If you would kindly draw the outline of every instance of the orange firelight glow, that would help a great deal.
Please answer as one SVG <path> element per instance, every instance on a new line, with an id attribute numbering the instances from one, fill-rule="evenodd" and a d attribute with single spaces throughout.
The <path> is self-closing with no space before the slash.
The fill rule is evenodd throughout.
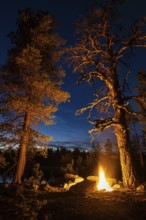
<path id="1" fill-rule="evenodd" d="M 106 180 L 104 172 L 102 168 L 100 168 L 99 173 L 99 182 L 97 184 L 97 189 L 99 190 L 112 191 L 113 190 L 112 187 L 111 188 Z"/>

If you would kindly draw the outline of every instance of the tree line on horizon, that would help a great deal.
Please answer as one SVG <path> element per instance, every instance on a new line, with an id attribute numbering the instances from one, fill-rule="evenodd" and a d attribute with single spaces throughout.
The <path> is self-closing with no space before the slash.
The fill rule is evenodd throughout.
<path id="1" fill-rule="evenodd" d="M 76 31 L 75 42 L 70 46 L 65 46 L 65 40 L 60 37 L 56 30 L 56 24 L 54 19 L 48 12 L 34 11 L 30 9 L 26 9 L 19 11 L 16 32 L 11 32 L 8 36 L 13 46 L 8 52 L 7 60 L 0 70 L 0 81 L 1 85 L 0 92 L 0 148 L 7 147 L 11 149 L 18 145 L 16 164 L 13 174 L 13 183 L 18 184 L 22 182 L 22 178 L 25 172 L 29 148 L 35 149 L 36 146 L 46 147 L 51 138 L 49 136 L 43 135 L 39 129 L 40 124 L 50 125 L 54 123 L 53 119 L 60 103 L 68 101 L 70 97 L 69 93 L 62 90 L 63 78 L 65 75 L 62 65 L 62 56 L 65 57 L 67 64 L 72 66 L 73 72 L 77 72 L 79 75 L 78 83 L 85 81 L 96 88 L 94 95 L 94 100 L 87 106 L 77 111 L 77 114 L 81 114 L 88 110 L 88 121 L 93 124 L 93 128 L 90 132 L 98 133 L 112 126 L 117 139 L 123 183 L 126 188 L 135 188 L 139 183 L 139 177 L 135 165 L 135 160 L 132 150 L 133 145 L 131 139 L 132 134 L 131 129 L 135 129 L 135 123 L 141 124 L 144 137 L 146 133 L 145 121 L 146 117 L 146 71 L 141 68 L 137 74 L 137 86 L 134 88 L 130 88 L 129 77 L 130 70 L 129 60 L 137 48 L 145 48 L 146 44 L 146 19 L 144 18 L 136 22 L 131 25 L 129 32 L 125 32 L 123 27 L 119 23 L 120 16 L 118 10 L 118 5 L 123 1 L 115 0 L 105 0 L 95 5 L 83 19 L 76 23 Z M 139 152 L 142 169 L 143 165 L 143 156 L 140 142 L 136 134 L 136 148 Z M 1 161 L 5 160 L 1 155 Z M 102 87 L 97 86 L 101 83 Z"/>
<path id="2" fill-rule="evenodd" d="M 91 175 L 98 176 L 98 169 L 101 165 L 105 172 L 107 177 L 114 178 L 121 181 L 122 179 L 121 171 L 119 154 L 114 145 L 110 139 L 106 139 L 104 146 L 101 147 L 100 143 L 92 144 L 88 151 L 86 150 L 81 150 L 76 147 L 72 150 L 66 148 L 61 146 L 55 149 L 49 147 L 46 151 L 45 155 L 40 151 L 29 149 L 27 156 L 26 166 L 23 177 L 23 181 L 29 180 L 33 177 L 38 181 L 46 180 L 47 181 L 57 182 L 60 178 L 61 182 L 66 173 L 78 175 L 84 178 Z M 17 149 L 13 149 L 10 151 L 4 150 L 3 154 L 5 158 L 5 164 L 2 166 L 0 166 L 0 173 L 1 181 L 6 182 L 13 177 L 14 167 L 16 163 L 17 159 Z M 139 151 L 135 151 L 135 146 L 133 145 L 133 153 L 135 160 L 136 168 L 140 178 L 143 180 L 146 176 L 146 172 L 144 172 L 144 177 L 142 174 L 140 157 L 139 156 Z M 143 170 L 145 170 L 146 162 L 146 154 L 143 153 Z M 136 141 L 133 138 L 133 143 Z"/>

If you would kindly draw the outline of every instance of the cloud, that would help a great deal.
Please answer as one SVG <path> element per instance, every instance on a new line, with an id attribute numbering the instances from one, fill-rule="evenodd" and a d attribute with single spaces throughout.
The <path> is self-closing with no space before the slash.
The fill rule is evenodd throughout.
<path id="1" fill-rule="evenodd" d="M 68 141 L 52 141 L 51 143 L 50 141 L 49 147 L 54 148 L 59 148 L 57 147 L 62 148 L 74 149 L 77 148 L 81 150 L 88 150 L 92 147 L 91 146 L 89 142 L 73 141 L 74 142 Z"/>

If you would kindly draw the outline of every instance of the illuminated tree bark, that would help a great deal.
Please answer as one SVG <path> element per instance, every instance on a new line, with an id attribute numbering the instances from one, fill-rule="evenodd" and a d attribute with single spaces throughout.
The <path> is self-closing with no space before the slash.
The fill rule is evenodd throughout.
<path id="1" fill-rule="evenodd" d="M 114 63 L 112 61 L 112 55 L 111 57 L 111 70 L 113 73 L 112 81 L 111 79 L 110 82 L 107 82 L 107 87 L 109 88 L 110 98 L 114 112 L 114 119 L 116 123 L 114 126 L 115 128 L 115 134 L 117 138 L 117 142 L 120 156 L 120 161 L 123 179 L 123 183 L 125 187 L 131 188 L 135 188 L 136 184 L 137 186 L 138 181 L 134 165 L 134 163 L 131 148 L 130 138 L 126 120 L 126 113 L 124 109 L 120 106 L 123 106 L 124 104 L 122 97 L 117 71 L 114 67 Z"/>
<path id="2" fill-rule="evenodd" d="M 125 187 L 131 188 L 135 188 L 136 184 L 137 186 L 138 181 L 135 170 L 133 158 L 131 152 L 130 146 L 129 135 L 127 133 L 126 126 L 122 126 L 123 122 L 119 127 L 115 129 L 115 133 L 117 138 L 117 140 L 120 156 L 120 160 L 123 177 L 123 182 Z"/>
<path id="3" fill-rule="evenodd" d="M 102 131 L 110 126 L 114 127 L 118 145 L 124 186 L 128 188 L 135 188 L 138 182 L 137 176 L 135 171 L 133 158 L 131 150 L 129 133 L 126 120 L 126 114 L 131 114 L 137 117 L 142 117 L 146 116 L 137 112 L 130 108 L 129 100 L 133 99 L 136 101 L 140 100 L 144 103 L 142 96 L 129 96 L 127 89 L 127 81 L 128 73 L 124 77 L 122 72 L 120 71 L 124 66 L 127 72 L 129 71 L 129 67 L 128 63 L 127 54 L 131 54 L 132 49 L 135 47 L 144 47 L 146 44 L 146 35 L 144 31 L 145 24 L 145 20 L 135 23 L 132 27 L 130 34 L 121 33 L 121 25 L 118 24 L 117 4 L 121 2 L 117 0 L 105 0 L 96 5 L 90 12 L 89 16 L 77 23 L 77 40 L 75 45 L 67 49 L 69 58 L 67 56 L 67 59 L 74 68 L 73 70 L 80 73 L 79 79 L 79 83 L 85 80 L 91 85 L 96 86 L 97 89 L 100 85 L 99 81 L 102 81 L 104 88 L 95 91 L 95 99 L 87 106 L 77 111 L 77 114 L 82 114 L 84 111 L 89 110 L 89 114 L 88 118 L 89 122 L 95 126 L 90 132 Z M 105 117 L 106 112 L 111 113 L 112 117 Z M 96 119 L 92 120 L 92 114 Z M 97 109 L 96 113 L 93 110 Z M 104 118 L 102 115 L 104 112 Z"/>
<path id="4" fill-rule="evenodd" d="M 13 179 L 13 183 L 17 183 L 20 184 L 21 182 L 25 167 L 26 162 L 26 158 L 27 148 L 29 141 L 29 136 L 30 120 L 30 116 L 26 113 L 25 115 L 23 128 L 22 133 L 20 144 L 18 156 L 18 159 L 16 168 L 15 173 Z"/>
<path id="5" fill-rule="evenodd" d="M 45 149 L 51 139 L 50 135 L 44 135 L 38 126 L 43 123 L 46 125 L 50 125 L 54 124 L 54 115 L 58 109 L 59 104 L 68 100 L 69 98 L 69 93 L 64 91 L 62 88 L 63 81 L 62 80 L 65 74 L 60 63 L 60 56 L 62 53 L 62 47 L 65 42 L 54 30 L 55 26 L 54 19 L 47 12 L 35 11 L 28 9 L 19 12 L 19 16 L 17 22 L 18 25 L 16 31 L 11 33 L 9 36 L 13 47 L 9 50 L 8 57 L 6 64 L 1 68 L 0 75 L 1 86 L 0 91 L 0 116 L 2 119 L 0 122 L 0 135 L 1 145 L 10 147 L 15 146 L 19 147 L 17 166 L 14 173 L 13 183 L 20 183 L 24 172 L 26 160 L 26 153 L 29 148 L 38 146 Z"/>

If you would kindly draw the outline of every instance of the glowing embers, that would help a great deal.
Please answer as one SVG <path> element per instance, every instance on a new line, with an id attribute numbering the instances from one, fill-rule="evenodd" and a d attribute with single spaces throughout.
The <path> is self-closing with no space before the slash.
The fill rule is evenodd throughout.
<path id="1" fill-rule="evenodd" d="M 112 187 L 110 187 L 110 186 L 106 180 L 104 172 L 102 168 L 100 168 L 99 171 L 99 182 L 97 184 L 97 190 L 98 190 L 113 191 Z"/>

